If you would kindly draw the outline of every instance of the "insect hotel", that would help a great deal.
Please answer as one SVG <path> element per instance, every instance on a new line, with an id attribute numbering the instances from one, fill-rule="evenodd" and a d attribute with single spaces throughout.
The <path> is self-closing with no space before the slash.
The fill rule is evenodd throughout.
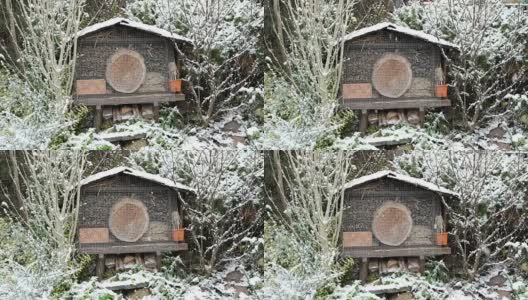
<path id="1" fill-rule="evenodd" d="M 345 36 L 342 80 L 341 91 L 341 107 L 361 111 L 360 126 L 360 131 L 365 132 L 369 124 L 374 126 L 396 124 L 402 122 L 407 122 L 415 125 L 424 123 L 425 109 L 451 106 L 451 102 L 448 98 L 447 73 L 446 62 L 441 52 L 459 48 L 458 46 L 425 33 L 396 25 L 391 23 L 382 23 L 350 33 Z"/>
<path id="2" fill-rule="evenodd" d="M 345 192 L 345 207 L 342 226 L 343 256 L 361 259 L 360 279 L 365 282 L 369 271 L 378 272 L 388 271 L 393 268 L 407 269 L 424 273 L 424 257 L 450 254 L 452 250 L 448 247 L 446 230 L 447 218 L 446 211 L 443 205 L 442 197 L 458 197 L 455 193 L 423 180 L 403 175 L 390 171 L 382 171 L 356 179 L 344 186 Z"/>
<path id="3" fill-rule="evenodd" d="M 180 74 L 180 50 L 192 47 L 192 41 L 186 38 L 155 27 L 121 18 L 116 18 L 87 27 L 78 33 L 78 55 L 75 74 L 75 87 L 74 98 L 76 104 L 95 107 L 95 127 L 99 129 L 104 120 L 114 122 L 139 117 L 158 119 L 160 103 L 174 103 L 184 110 L 188 110 L 188 105 L 185 101 Z"/>
<path id="4" fill-rule="evenodd" d="M 79 253 L 98 255 L 97 274 L 101 278 L 106 268 L 114 269 L 124 269 L 128 265 L 143 264 L 148 268 L 160 268 L 161 252 L 185 251 L 189 248 L 184 238 L 181 199 L 192 197 L 194 190 L 186 186 L 158 176 L 124 167 L 119 167 L 104 172 L 98 173 L 88 177 L 81 182 L 81 202 L 78 221 Z"/>

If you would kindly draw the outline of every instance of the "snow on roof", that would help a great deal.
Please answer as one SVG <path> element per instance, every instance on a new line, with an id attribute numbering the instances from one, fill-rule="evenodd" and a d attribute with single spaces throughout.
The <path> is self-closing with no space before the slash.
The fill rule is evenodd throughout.
<path id="1" fill-rule="evenodd" d="M 387 170 L 377 172 L 363 177 L 357 178 L 350 182 L 345 185 L 344 189 L 347 189 L 358 186 L 365 183 L 385 177 L 397 180 L 415 185 L 437 193 L 447 194 L 453 196 L 458 197 L 458 194 L 454 192 L 444 188 L 432 183 L 426 181 L 422 179 L 412 177 Z"/>
<path id="2" fill-rule="evenodd" d="M 95 174 L 92 175 L 84 179 L 80 182 L 81 186 L 97 181 L 104 178 L 116 175 L 121 173 L 141 178 L 158 183 L 165 186 L 175 189 L 185 190 L 188 191 L 195 192 L 194 189 L 185 185 L 181 184 L 160 176 L 136 170 L 126 167 L 117 167 L 112 169 Z"/>
<path id="3" fill-rule="evenodd" d="M 113 18 L 104 22 L 98 23 L 87 27 L 83 29 L 77 33 L 77 37 L 81 37 L 93 32 L 116 25 L 120 25 L 129 27 L 144 31 L 153 33 L 160 36 L 171 39 L 184 41 L 187 42 L 192 43 L 192 40 L 182 36 L 172 33 L 160 28 L 150 25 L 145 24 L 138 22 L 132 21 L 128 19 L 117 17 L 118 18 Z"/>
<path id="4" fill-rule="evenodd" d="M 440 39 L 432 35 L 419 31 L 404 27 L 388 22 L 384 22 L 378 24 L 355 31 L 348 34 L 343 38 L 346 41 L 354 39 L 368 34 L 374 32 L 379 31 L 384 29 L 397 32 L 424 40 L 428 42 L 447 47 L 458 49 L 459 46 L 442 39 Z"/>

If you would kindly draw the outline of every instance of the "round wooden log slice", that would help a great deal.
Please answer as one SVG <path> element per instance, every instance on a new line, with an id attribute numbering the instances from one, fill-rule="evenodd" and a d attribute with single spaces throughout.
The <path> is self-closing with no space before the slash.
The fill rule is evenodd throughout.
<path id="1" fill-rule="evenodd" d="M 411 213 L 407 207 L 401 204 L 389 201 L 385 203 L 375 212 L 372 224 L 373 233 L 378 240 L 384 244 L 392 246 L 397 246 L 402 244 L 407 239 L 411 232 L 413 223 Z"/>
<path id="2" fill-rule="evenodd" d="M 372 75 L 372 83 L 376 90 L 382 95 L 391 98 L 398 98 L 405 94 L 405 92 L 411 87 L 413 75 L 412 72 L 411 65 L 405 57 L 394 54 L 386 54 L 375 63 Z"/>
<path id="3" fill-rule="evenodd" d="M 109 220 L 109 228 L 113 235 L 119 240 L 127 242 L 136 242 L 145 234 L 149 226 L 149 217 L 146 206 L 140 201 L 128 198 L 125 198 L 114 204 L 111 210 Z"/>
<path id="4" fill-rule="evenodd" d="M 107 64 L 106 75 L 106 80 L 112 87 L 115 90 L 122 93 L 132 93 L 138 90 L 145 80 L 146 74 L 146 68 L 143 57 L 138 52 L 128 49 L 120 49 L 111 56 Z"/>

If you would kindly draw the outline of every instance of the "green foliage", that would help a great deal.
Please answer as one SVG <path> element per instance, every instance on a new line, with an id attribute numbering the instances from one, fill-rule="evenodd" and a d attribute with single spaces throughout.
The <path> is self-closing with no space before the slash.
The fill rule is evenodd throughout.
<path id="1" fill-rule="evenodd" d="M 99 296 L 98 300 L 113 300 L 115 299 L 114 295 L 107 293 L 105 294 L 103 294 Z"/>
<path id="2" fill-rule="evenodd" d="M 444 134 L 448 134 L 451 130 L 449 124 L 447 120 L 442 112 L 431 112 L 427 114 L 426 115 L 425 124 L 426 132 L 430 135 L 432 135 L 436 133 Z"/>
<path id="3" fill-rule="evenodd" d="M 165 106 L 160 109 L 160 121 L 162 128 L 183 128 L 185 124 L 185 120 L 184 120 L 182 115 L 179 111 L 177 107 L 178 106 L 170 107 L 165 107 Z"/>
<path id="4" fill-rule="evenodd" d="M 412 6 L 407 6 L 395 11 L 395 15 L 396 19 L 405 24 L 411 28 L 417 30 L 423 30 L 424 18 L 424 10 L 423 6 L 419 5 L 414 5 Z"/>
<path id="5" fill-rule="evenodd" d="M 336 284 L 332 282 L 332 283 L 326 285 L 319 288 L 316 293 L 314 299 L 315 300 L 319 300 L 328 299 L 330 296 L 334 291 L 336 287 Z"/>
<path id="6" fill-rule="evenodd" d="M 82 281 L 88 280 L 91 276 L 90 271 L 90 267 L 94 264 L 94 260 L 93 256 L 87 255 L 80 255 L 76 258 L 76 262 L 78 270 L 76 272 L 74 276 L 77 280 Z"/>
<path id="7" fill-rule="evenodd" d="M 343 137 L 351 135 L 356 132 L 356 125 L 357 117 L 353 110 L 340 110 L 336 115 L 336 119 L 340 125 L 340 127 L 338 131 L 341 137 Z"/>
<path id="8" fill-rule="evenodd" d="M 351 283 L 356 279 L 354 275 L 354 268 L 356 264 L 353 258 L 346 258 L 339 262 L 336 266 L 340 273 L 342 273 L 341 277 L 340 278 L 340 283 L 341 285 L 345 285 Z"/>
<path id="9" fill-rule="evenodd" d="M 319 137 L 316 141 L 315 149 L 324 149 L 329 147 L 335 142 L 336 138 L 333 134 L 326 134 L 328 135 L 323 135 Z"/>
<path id="10" fill-rule="evenodd" d="M 72 286 L 72 280 L 68 278 L 64 278 L 66 279 L 61 280 L 58 284 L 54 286 L 52 290 L 50 295 L 52 299 L 58 299 L 62 298 L 62 296 L 70 290 Z"/>
<path id="11" fill-rule="evenodd" d="M 264 96 L 266 100 L 264 108 L 265 114 L 278 117 L 285 120 L 297 119 L 299 115 L 299 109 L 301 96 L 297 95 L 294 88 L 284 80 L 270 72 L 264 76 L 265 93 Z"/>
<path id="12" fill-rule="evenodd" d="M 63 144 L 67 142 L 70 136 L 70 133 L 66 131 L 61 131 L 52 137 L 50 142 L 48 146 L 50 149 L 55 150 L 60 149 Z"/>
<path id="13" fill-rule="evenodd" d="M 449 271 L 445 264 L 442 260 L 438 261 L 432 260 L 426 263 L 425 278 L 429 283 L 433 283 L 438 282 L 446 283 L 450 280 Z"/>
<path id="14" fill-rule="evenodd" d="M 98 145 L 96 150 L 101 151 L 109 151 L 113 150 L 112 146 L 108 145 L 100 145 L 99 147 Z"/>
<path id="15" fill-rule="evenodd" d="M 87 107 L 82 105 L 78 106 L 76 104 L 67 114 L 67 118 L 73 120 L 73 124 L 72 128 L 74 132 L 78 134 L 79 133 L 83 130 L 85 125 L 87 121 L 90 116 L 90 109 Z"/>
<path id="16" fill-rule="evenodd" d="M 164 256 L 162 263 L 162 271 L 164 275 L 168 278 L 185 278 L 187 274 L 184 263 L 183 262 L 179 256 Z"/>

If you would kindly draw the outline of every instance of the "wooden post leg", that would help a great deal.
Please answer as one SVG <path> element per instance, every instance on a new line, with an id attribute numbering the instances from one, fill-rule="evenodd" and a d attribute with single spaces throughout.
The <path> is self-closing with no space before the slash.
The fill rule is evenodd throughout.
<path id="1" fill-rule="evenodd" d="M 425 118 L 425 111 L 423 107 L 420 107 L 419 110 L 419 123 L 420 127 L 424 128 Z"/>
<path id="2" fill-rule="evenodd" d="M 101 105 L 97 105 L 96 107 L 95 124 L 95 128 L 97 132 L 101 129 L 103 116 L 102 115 L 102 107 Z"/>
<path id="3" fill-rule="evenodd" d="M 419 259 L 419 271 L 421 275 L 422 273 L 422 276 L 425 272 L 425 258 L 424 256 L 420 256 Z"/>
<path id="4" fill-rule="evenodd" d="M 360 126 L 360 130 L 361 134 L 365 134 L 367 129 L 368 119 L 368 112 L 367 110 L 363 110 L 361 111 Z"/>
<path id="5" fill-rule="evenodd" d="M 99 254 L 97 260 L 96 270 L 96 274 L 99 280 L 103 279 L 103 277 L 105 270 L 105 261 L 104 254 Z"/>
<path id="6" fill-rule="evenodd" d="M 361 258 L 360 275 L 360 279 L 362 283 L 365 283 L 367 279 L 368 275 L 368 258 Z"/>
<path id="7" fill-rule="evenodd" d="M 154 102 L 153 105 L 153 116 L 155 121 L 158 122 L 159 120 L 159 104 L 158 102 Z"/>
<path id="8" fill-rule="evenodd" d="M 161 252 L 157 251 L 159 252 L 156 252 L 156 267 L 158 271 L 161 271 Z"/>

